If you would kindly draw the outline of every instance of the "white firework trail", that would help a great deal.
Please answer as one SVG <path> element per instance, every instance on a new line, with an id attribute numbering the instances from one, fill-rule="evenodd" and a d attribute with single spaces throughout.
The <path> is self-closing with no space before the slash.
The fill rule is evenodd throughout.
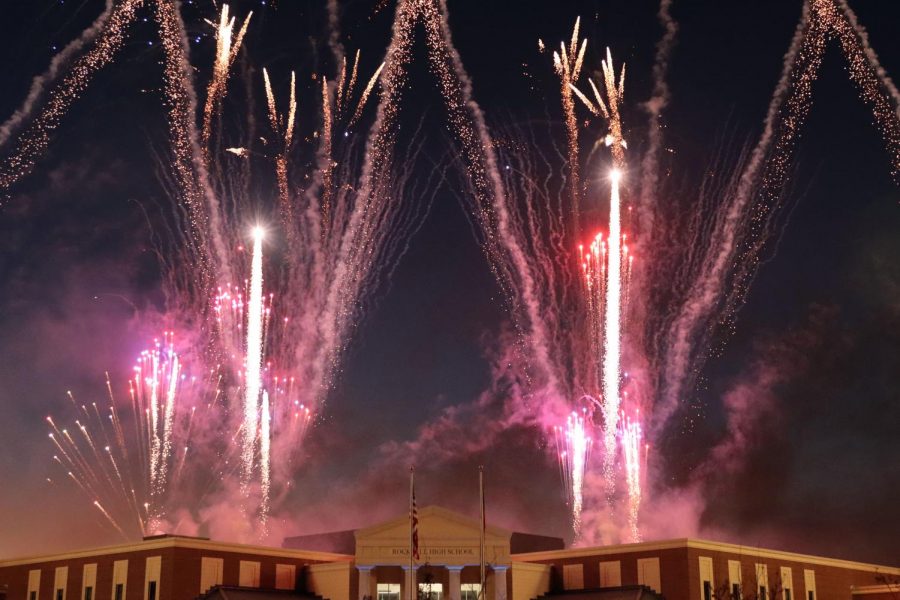
<path id="1" fill-rule="evenodd" d="M 247 324 L 245 349 L 244 404 L 244 428 L 242 454 L 242 478 L 244 485 L 248 485 L 253 474 L 256 460 L 256 443 L 259 425 L 260 395 L 262 391 L 263 329 L 264 314 L 263 283 L 263 266 L 262 247 L 264 232 L 259 226 L 252 231 L 253 242 L 250 285 L 247 310 Z"/>

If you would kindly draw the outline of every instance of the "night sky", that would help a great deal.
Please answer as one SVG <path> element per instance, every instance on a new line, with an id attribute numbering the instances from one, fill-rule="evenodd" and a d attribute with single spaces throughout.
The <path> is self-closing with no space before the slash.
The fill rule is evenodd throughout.
<path id="1" fill-rule="evenodd" d="M 800 141 L 782 225 L 723 352 L 707 361 L 698 385 L 687 400 L 701 416 L 689 426 L 673 427 L 654 456 L 656 504 L 647 522 L 698 518 L 675 533 L 897 565 L 900 469 L 900 190 L 891 180 L 889 159 L 867 108 L 860 101 L 836 44 L 831 44 L 814 90 L 814 104 Z M 104 372 L 123 385 L 164 304 L 154 246 L 156 216 L 169 207 L 158 158 L 166 146 L 165 113 L 160 100 L 160 53 L 150 11 L 145 10 L 118 60 L 100 73 L 63 121 L 33 173 L 13 187 L 0 214 L 0 557 L 117 541 L 72 486 L 46 484 L 53 471 L 45 415 L 70 413 L 66 390 L 83 399 L 104 397 Z M 439 191 L 389 281 L 378 290 L 353 336 L 342 373 L 305 447 L 307 466 L 297 470 L 297 495 L 281 516 L 283 533 L 298 534 L 365 525 L 406 509 L 406 466 L 417 463 L 419 505 L 435 503 L 475 514 L 478 463 L 487 466 L 490 516 L 500 525 L 568 537 L 567 512 L 552 449 L 537 430 L 490 428 L 490 385 L 498 338 L 511 327 L 494 279 L 452 184 Z M 475 96 L 491 124 L 539 124 L 541 131 L 562 131 L 556 78 L 547 55 L 537 53 L 538 37 L 553 45 L 567 38 L 577 15 L 589 40 L 587 65 L 598 67 L 604 45 L 628 65 L 626 125 L 639 138 L 645 117 L 634 107 L 649 94 L 654 47 L 661 33 L 654 3 L 618 0 L 545 2 L 448 0 L 454 42 L 473 81 Z M 713 157 L 754 143 L 801 9 L 801 0 L 674 0 L 673 14 L 680 27 L 669 75 L 673 101 L 665 114 L 667 147 L 674 150 L 671 189 L 693 190 Z M 21 105 L 33 77 L 45 70 L 55 50 L 74 38 L 103 10 L 102 0 L 11 0 L 0 20 L 0 114 L 4 120 Z M 232 1 L 233 13 L 256 11 L 241 61 L 282 74 L 296 68 L 307 91 L 309 72 L 331 72 L 324 1 Z M 401 130 L 424 123 L 425 155 L 438 158 L 445 154 L 447 134 L 438 94 L 421 59 L 413 67 Z M 344 43 L 362 49 L 370 73 L 388 42 L 394 3 L 378 11 L 374 0 L 341 1 Z M 899 4 L 874 0 L 850 0 L 888 73 L 900 74 Z M 732 469 L 711 469 L 709 455 L 726 433 L 726 398 L 743 389 L 752 397 L 747 447 Z M 203 18 L 215 18 L 211 0 L 195 0 L 184 5 L 195 65 L 209 65 L 214 42 Z"/>

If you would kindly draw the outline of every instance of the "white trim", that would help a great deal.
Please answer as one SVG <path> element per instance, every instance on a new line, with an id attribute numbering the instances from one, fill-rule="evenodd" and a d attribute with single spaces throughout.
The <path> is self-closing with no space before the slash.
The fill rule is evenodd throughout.
<path id="1" fill-rule="evenodd" d="M 896 595 L 900 589 L 900 584 L 882 584 L 878 585 L 856 586 L 851 586 L 850 590 L 852 595 L 879 594 L 887 593 Z"/>
<path id="2" fill-rule="evenodd" d="M 650 542 L 572 549 L 513 554 L 512 560 L 529 562 L 568 558 L 586 557 L 688 548 L 721 552 L 749 557 L 779 559 L 787 561 L 865 571 L 900 575 L 900 568 L 796 553 L 742 545 L 687 538 Z"/>
<path id="3" fill-rule="evenodd" d="M 551 565 L 531 562 L 513 562 L 510 568 L 514 571 L 546 572 L 551 570 Z"/>
<path id="4" fill-rule="evenodd" d="M 333 563 L 322 563 L 311 565 L 307 568 L 312 572 L 324 572 L 346 570 L 349 572 L 351 565 L 347 562 L 337 562 Z"/>
<path id="5" fill-rule="evenodd" d="M 329 562 L 349 562 L 354 558 L 350 555 L 326 552 L 298 550 L 249 545 L 173 536 L 134 543 L 114 545 L 50 555 L 23 557 L 0 561 L 0 568 L 39 563 L 62 561 L 74 559 L 173 548 L 182 548 L 272 557 L 317 560 Z"/>

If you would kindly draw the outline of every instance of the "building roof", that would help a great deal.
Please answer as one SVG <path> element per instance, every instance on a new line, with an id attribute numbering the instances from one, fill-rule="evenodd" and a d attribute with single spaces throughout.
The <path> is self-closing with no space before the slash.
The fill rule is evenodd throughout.
<path id="1" fill-rule="evenodd" d="M 358 539 L 369 537 L 398 528 L 404 529 L 408 528 L 409 518 L 407 514 L 363 528 L 286 537 L 282 547 L 321 551 L 325 551 L 352 554 L 356 552 Z M 564 542 L 562 538 L 529 533 L 513 532 L 500 527 L 488 525 L 486 531 L 487 535 L 509 540 L 510 552 L 515 553 L 558 550 L 564 548 Z M 460 525 L 461 529 L 465 529 L 477 531 L 480 525 L 479 521 L 458 513 L 436 505 L 428 505 L 417 511 L 420 522 L 434 517 Z"/>
<path id="2" fill-rule="evenodd" d="M 516 561 L 537 561 L 589 556 L 619 554 L 685 548 L 690 548 L 736 554 L 751 557 L 766 558 L 874 572 L 896 575 L 900 575 L 900 568 L 804 554 L 778 550 L 691 538 L 674 539 L 614 545 L 513 554 L 512 559 Z"/>
<path id="3" fill-rule="evenodd" d="M 105 546 L 47 555 L 14 558 L 0 561 L 0 567 L 14 566 L 42 562 L 60 561 L 88 557 L 171 548 L 185 548 L 266 556 L 280 557 L 328 562 L 352 562 L 353 556 L 340 553 L 270 547 L 215 541 L 204 538 L 172 535 L 160 535 L 147 538 L 141 541 L 122 544 Z"/>

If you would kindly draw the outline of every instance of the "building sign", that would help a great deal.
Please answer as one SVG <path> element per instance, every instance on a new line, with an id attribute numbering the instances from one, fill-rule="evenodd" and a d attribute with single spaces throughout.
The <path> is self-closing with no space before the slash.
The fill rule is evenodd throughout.
<path id="1" fill-rule="evenodd" d="M 436 547 L 424 546 L 419 548 L 420 557 L 431 558 L 478 557 L 478 548 L 466 547 L 458 547 L 438 546 Z M 389 553 L 392 556 L 409 557 L 409 547 L 392 547 Z"/>
<path id="2" fill-rule="evenodd" d="M 479 546 L 433 545 L 424 545 L 419 548 L 419 563 L 456 564 L 477 564 L 480 560 Z M 409 549 L 407 545 L 399 546 L 376 546 L 358 547 L 357 556 L 366 563 L 383 564 L 406 564 L 409 559 Z M 508 550 L 501 546 L 488 545 L 485 549 L 485 560 L 491 562 L 508 562 Z"/>

